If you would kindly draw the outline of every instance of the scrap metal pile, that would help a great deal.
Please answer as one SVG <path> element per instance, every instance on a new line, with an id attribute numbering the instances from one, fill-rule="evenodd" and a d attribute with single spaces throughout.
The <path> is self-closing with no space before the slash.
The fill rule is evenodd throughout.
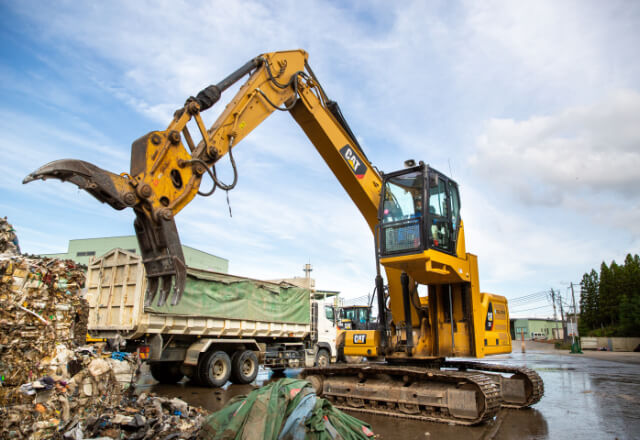
<path id="1" fill-rule="evenodd" d="M 137 397 L 131 384 L 135 383 L 139 362 L 135 354 L 121 353 L 102 353 L 99 348 L 84 346 L 87 330 L 88 304 L 80 295 L 85 279 L 84 270 L 72 261 L 19 255 L 15 233 L 5 219 L 0 218 L 0 334 L 0 430 L 2 438 L 29 439 L 59 438 L 80 439 L 99 437 L 137 439 L 162 437 L 175 433 L 174 438 L 191 438 L 199 430 L 205 411 L 189 406 L 179 399 L 169 399 L 143 394 Z"/>
<path id="2" fill-rule="evenodd" d="M 70 260 L 64 261 L 46 258 L 42 259 L 3 254 L 0 260 L 0 359 L 0 378 L 4 387 L 15 387 L 47 374 L 51 368 L 55 369 L 54 353 L 58 350 L 72 350 L 75 346 L 83 344 L 86 336 L 88 309 L 86 301 L 80 297 L 80 290 L 84 282 L 84 272 Z"/>
<path id="3" fill-rule="evenodd" d="M 11 224 L 9 224 L 6 217 L 0 219 L 0 254 L 8 253 L 11 254 L 16 254 L 20 252 L 17 235 Z"/>
<path id="4" fill-rule="evenodd" d="M 56 353 L 58 375 L 53 373 L 22 385 L 18 390 L 23 396 L 21 404 L 3 405 L 0 410 L 0 429 L 7 438 L 24 439 L 66 439 L 77 440 L 97 438 L 128 439 L 146 439 L 165 438 L 182 439 L 195 438 L 207 413 L 202 409 L 191 407 L 185 402 L 177 398 L 170 399 L 143 393 L 137 396 L 132 385 L 136 381 L 138 363 L 135 355 L 123 353 L 112 353 L 110 358 L 90 347 L 82 347 L 67 353 L 63 348 Z M 69 377 L 71 369 L 78 369 L 78 372 Z"/>

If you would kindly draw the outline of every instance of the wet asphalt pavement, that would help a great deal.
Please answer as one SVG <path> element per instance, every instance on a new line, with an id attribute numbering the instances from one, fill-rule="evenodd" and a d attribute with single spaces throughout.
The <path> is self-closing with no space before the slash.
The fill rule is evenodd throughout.
<path id="1" fill-rule="evenodd" d="M 386 439 L 549 439 L 640 439 L 640 353 L 624 356 L 608 353 L 596 358 L 582 355 L 572 355 L 552 350 L 548 344 L 529 343 L 526 353 L 521 353 L 520 344 L 516 343 L 512 354 L 485 358 L 486 362 L 526 366 L 537 371 L 543 379 L 545 386 L 545 394 L 541 401 L 529 409 L 521 410 L 503 409 L 493 421 L 472 427 L 464 427 L 375 416 L 359 413 L 351 414 L 369 423 L 379 438 Z M 188 382 L 175 385 L 160 385 L 147 375 L 142 377 L 139 389 L 171 397 L 178 397 L 193 405 L 199 405 L 213 411 L 220 409 L 231 397 L 248 393 L 254 388 L 275 379 L 268 370 L 261 371 L 254 385 L 229 385 L 222 389 L 211 389 L 191 386 Z M 286 376 L 295 377 L 300 370 L 286 370 Z"/>

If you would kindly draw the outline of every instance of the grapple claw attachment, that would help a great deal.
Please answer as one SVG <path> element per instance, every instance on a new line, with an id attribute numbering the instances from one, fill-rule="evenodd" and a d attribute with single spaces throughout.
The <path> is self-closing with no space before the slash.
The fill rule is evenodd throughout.
<path id="1" fill-rule="evenodd" d="M 136 209 L 136 218 L 134 226 L 140 247 L 147 276 L 147 290 L 145 296 L 145 306 L 151 306 L 159 290 L 157 306 L 164 306 L 173 289 L 171 305 L 175 305 L 179 303 L 186 284 L 186 269 L 184 257 L 177 230 L 174 220 L 158 219 L 157 223 L 151 220 L 142 212 Z"/>
<path id="2" fill-rule="evenodd" d="M 186 282 L 186 266 L 176 226 L 173 219 L 167 220 L 163 218 L 154 221 L 148 215 L 128 178 L 105 170 L 85 161 L 69 159 L 64 159 L 48 163 L 25 177 L 23 183 L 28 183 L 35 180 L 53 178 L 70 182 L 88 192 L 101 202 L 106 203 L 118 210 L 132 206 L 136 214 L 134 225 L 140 247 L 147 276 L 147 290 L 145 296 L 145 306 L 151 306 L 160 289 L 157 305 L 161 306 L 165 304 L 173 290 L 171 305 L 175 305 L 180 301 Z"/>
<path id="3" fill-rule="evenodd" d="M 42 179 L 53 178 L 70 182 L 94 196 L 99 201 L 108 204 L 117 210 L 121 210 L 138 202 L 138 198 L 126 178 L 110 172 L 84 161 L 72 159 L 63 159 L 48 163 L 30 174 L 23 179 L 23 184 Z M 125 203 L 126 198 L 129 203 Z"/>
<path id="4" fill-rule="evenodd" d="M 156 276 L 152 278 L 147 278 L 147 288 L 145 294 L 145 299 L 144 303 L 145 307 L 151 306 L 157 294 L 158 290 L 159 280 Z"/>

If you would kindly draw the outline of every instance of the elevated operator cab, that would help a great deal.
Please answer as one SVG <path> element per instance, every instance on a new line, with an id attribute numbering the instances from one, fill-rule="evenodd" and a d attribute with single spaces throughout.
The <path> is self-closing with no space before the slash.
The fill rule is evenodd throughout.
<path id="1" fill-rule="evenodd" d="M 428 249 L 432 249 L 456 256 L 456 248 L 460 223 L 460 200 L 457 183 L 428 165 L 421 165 L 392 173 L 383 176 L 383 188 L 379 210 L 379 220 L 380 246 L 379 253 L 381 257 L 421 253 Z"/>

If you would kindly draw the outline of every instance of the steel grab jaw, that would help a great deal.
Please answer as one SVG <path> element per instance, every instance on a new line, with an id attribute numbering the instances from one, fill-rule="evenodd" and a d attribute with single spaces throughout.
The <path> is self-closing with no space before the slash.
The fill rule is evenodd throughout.
<path id="1" fill-rule="evenodd" d="M 38 180 L 44 180 L 51 178 L 70 182 L 89 193 L 102 203 L 106 203 L 118 211 L 131 206 L 137 215 L 134 225 L 147 276 L 147 289 L 145 295 L 145 306 L 151 306 L 160 289 L 157 306 L 164 306 L 172 290 L 171 306 L 178 304 L 182 296 L 186 282 L 186 265 L 174 217 L 168 219 L 158 216 L 155 220 L 149 215 L 150 210 L 144 209 L 144 201 L 136 194 L 134 186 L 130 183 L 130 178 L 109 172 L 85 161 L 70 159 L 63 159 L 46 164 L 24 178 L 23 184 Z"/>
<path id="2" fill-rule="evenodd" d="M 117 210 L 121 210 L 129 206 L 133 206 L 141 201 L 129 183 L 127 178 L 100 168 L 88 162 L 74 159 L 63 159 L 51 162 L 39 168 L 25 177 L 21 183 L 25 184 L 37 180 L 44 180 L 51 178 L 70 182 L 89 193 L 102 203 L 106 203 Z"/>
<path id="3" fill-rule="evenodd" d="M 141 210 L 135 208 L 136 216 L 134 226 L 142 255 L 147 278 L 147 288 L 145 296 L 145 306 L 151 306 L 160 287 L 160 294 L 157 302 L 157 306 L 162 306 L 166 303 L 173 286 L 172 307 L 180 302 L 186 283 L 186 266 L 181 244 L 174 218 L 167 220 L 159 217 L 155 222 Z"/>

